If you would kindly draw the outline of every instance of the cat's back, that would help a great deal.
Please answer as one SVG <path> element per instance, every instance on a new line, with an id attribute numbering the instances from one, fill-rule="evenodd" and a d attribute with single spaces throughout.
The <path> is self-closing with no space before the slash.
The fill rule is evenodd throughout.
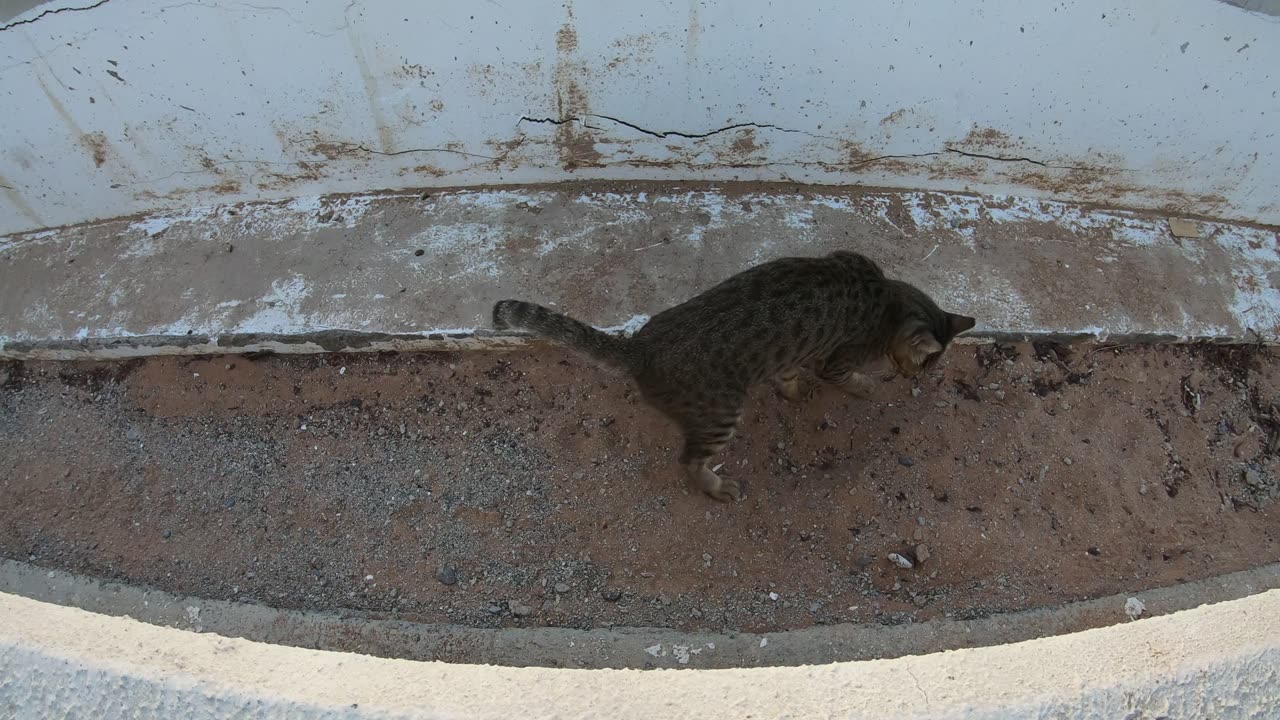
<path id="1" fill-rule="evenodd" d="M 647 344 L 695 346 L 708 343 L 731 347 L 754 342 L 767 341 L 782 333 L 822 323 L 846 323 L 851 305 L 863 305 L 884 281 L 884 275 L 873 261 L 856 253 L 841 251 L 822 257 L 790 257 L 770 261 L 741 272 L 687 301 L 654 316 L 636 336 Z"/>

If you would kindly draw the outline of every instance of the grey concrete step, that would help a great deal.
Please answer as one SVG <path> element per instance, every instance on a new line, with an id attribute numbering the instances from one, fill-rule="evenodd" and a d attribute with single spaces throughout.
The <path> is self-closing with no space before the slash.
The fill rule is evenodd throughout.
<path id="1" fill-rule="evenodd" d="M 748 185 L 611 184 L 299 198 L 287 203 L 195 208 L 183 213 L 118 220 L 0 237 L 0 356 L 15 358 L 123 357 L 172 353 L 293 352 L 498 346 L 521 342 L 486 330 L 494 300 L 513 296 L 549 304 L 598 326 L 624 330 L 747 267 L 777 257 L 853 249 L 875 258 L 891 275 L 917 283 L 946 308 L 978 317 L 977 338 L 1048 336 L 1119 339 L 1272 341 L 1280 328 L 1280 238 L 1272 228 L 1018 198 L 938 193 Z"/>

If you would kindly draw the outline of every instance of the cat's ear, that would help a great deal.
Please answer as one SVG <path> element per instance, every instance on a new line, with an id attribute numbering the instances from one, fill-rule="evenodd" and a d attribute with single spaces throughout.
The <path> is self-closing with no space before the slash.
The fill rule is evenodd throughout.
<path id="1" fill-rule="evenodd" d="M 949 337 L 953 337 L 974 327 L 976 323 L 974 318 L 967 316 L 947 313 L 948 333 Z"/>

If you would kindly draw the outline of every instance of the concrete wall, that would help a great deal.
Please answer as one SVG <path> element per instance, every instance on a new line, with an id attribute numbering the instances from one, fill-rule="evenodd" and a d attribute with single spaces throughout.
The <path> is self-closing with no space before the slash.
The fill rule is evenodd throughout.
<path id="1" fill-rule="evenodd" d="M 0 207 L 0 234 L 168 208 L 373 189 L 594 179 L 731 179 L 863 184 L 1047 196 L 1279 223 L 1280 22 L 1274 16 L 1211 0 L 1046 3 L 988 0 L 965 3 L 780 3 L 763 0 L 697 0 L 657 3 L 622 2 L 341 0 L 283 3 L 58 0 L 24 9 L 0 27 Z"/>

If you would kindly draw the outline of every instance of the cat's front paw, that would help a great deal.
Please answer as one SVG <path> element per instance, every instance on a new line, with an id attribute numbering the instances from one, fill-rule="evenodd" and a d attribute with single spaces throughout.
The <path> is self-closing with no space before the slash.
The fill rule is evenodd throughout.
<path id="1" fill-rule="evenodd" d="M 699 484 L 704 493 L 721 502 L 735 502 L 741 499 L 742 495 L 739 483 L 732 479 L 721 477 L 711 470 L 703 467 L 699 476 Z"/>
<path id="2" fill-rule="evenodd" d="M 858 373 L 854 373 L 840 385 L 841 389 L 853 396 L 864 399 L 870 398 L 874 394 L 877 384 L 873 379 L 865 375 Z"/>

